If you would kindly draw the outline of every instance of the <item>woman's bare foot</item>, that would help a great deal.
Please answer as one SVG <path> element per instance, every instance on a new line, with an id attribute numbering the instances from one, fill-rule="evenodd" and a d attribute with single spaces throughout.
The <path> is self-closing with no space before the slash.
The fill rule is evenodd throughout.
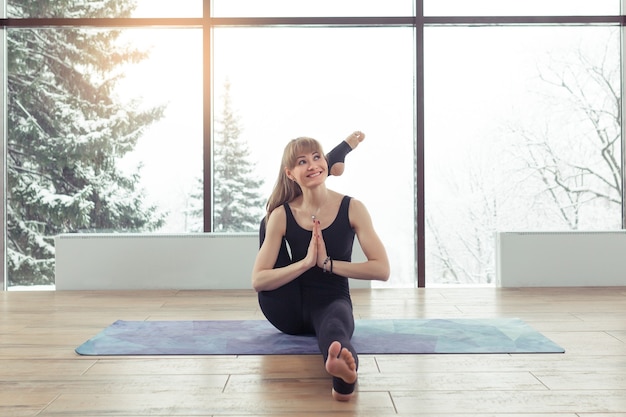
<path id="1" fill-rule="evenodd" d="M 349 384 L 355 383 L 357 379 L 356 362 L 354 357 L 348 349 L 342 347 L 339 341 L 335 341 L 329 346 L 328 357 L 325 367 L 328 373 L 333 376 L 341 378 L 345 382 Z M 333 389 L 332 393 L 333 398 L 339 401 L 348 401 L 354 394 L 340 394 Z"/>
<path id="2" fill-rule="evenodd" d="M 355 131 L 344 140 L 348 144 L 352 150 L 356 148 L 360 142 L 364 141 L 365 135 L 362 131 Z M 333 164 L 330 168 L 330 174 L 336 176 L 340 176 L 344 173 L 345 165 L 342 157 L 342 162 L 337 162 Z"/>
<path id="3" fill-rule="evenodd" d="M 360 143 L 365 139 L 365 135 L 363 132 L 359 131 L 355 131 L 344 140 L 349 144 L 352 149 L 355 149 L 358 145 Z"/>

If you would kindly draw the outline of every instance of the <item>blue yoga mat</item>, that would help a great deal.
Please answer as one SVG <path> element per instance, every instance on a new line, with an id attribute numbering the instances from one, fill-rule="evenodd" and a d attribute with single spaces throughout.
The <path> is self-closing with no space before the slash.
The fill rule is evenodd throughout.
<path id="1" fill-rule="evenodd" d="M 187 321 L 125 321 L 119 320 L 77 348 L 76 352 L 81 355 L 249 355 L 297 354 L 303 355 L 320 353 L 315 337 L 309 336 L 294 336 L 281 333 L 265 320 Z M 434 354 L 457 353 L 564 353 L 563 349 L 521 320 L 500 318 L 496 319 L 429 319 L 357 320 L 353 341 L 354 348 L 361 354 Z"/>

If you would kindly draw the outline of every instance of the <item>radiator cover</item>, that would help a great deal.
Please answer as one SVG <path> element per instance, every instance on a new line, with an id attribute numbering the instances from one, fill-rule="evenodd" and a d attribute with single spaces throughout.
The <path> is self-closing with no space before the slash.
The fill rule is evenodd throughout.
<path id="1" fill-rule="evenodd" d="M 87 234 L 63 234 L 55 237 L 55 278 L 57 290 L 122 290 L 161 289 L 251 289 L 251 272 L 259 245 L 259 238 L 257 233 L 236 233 L 158 234 L 91 233 Z M 355 241 L 353 261 L 364 259 L 359 244 Z M 351 287 L 369 287 L 369 281 L 351 280 Z"/>
<path id="2" fill-rule="evenodd" d="M 626 286 L 626 231 L 565 231 L 563 232 L 496 232 L 496 265 L 497 285 L 503 287 L 556 287 L 579 286 Z"/>

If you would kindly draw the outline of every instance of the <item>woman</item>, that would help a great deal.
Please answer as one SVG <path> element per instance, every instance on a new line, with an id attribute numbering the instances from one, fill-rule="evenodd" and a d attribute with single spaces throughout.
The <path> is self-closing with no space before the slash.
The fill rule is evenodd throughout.
<path id="1" fill-rule="evenodd" d="M 364 133 L 360 132 L 354 132 L 332 149 L 326 156 L 329 169 L 329 175 L 340 176 L 343 174 L 345 167 L 345 157 L 363 141 L 365 137 Z M 283 240 L 275 263 L 275 267 L 285 266 L 291 262 L 291 257 L 287 248 L 286 242 Z M 265 227 L 266 215 L 261 221 L 259 229 L 259 246 L 261 246 L 265 238 Z"/>
<path id="2" fill-rule="evenodd" d="M 389 274 L 389 264 L 385 249 L 373 227 L 369 213 L 360 201 L 328 189 L 325 183 L 328 173 L 328 165 L 319 142 L 310 138 L 298 138 L 289 142 L 284 151 L 279 176 L 267 206 L 266 235 L 255 262 L 252 273 L 252 285 L 258 293 L 260 306 L 268 320 L 278 329 L 287 334 L 314 334 L 324 358 L 326 371 L 333 377 L 332 397 L 341 401 L 349 400 L 353 394 L 357 380 L 358 356 L 350 341 L 355 327 L 347 276 L 358 279 L 387 281 Z M 351 252 L 355 234 L 368 261 L 357 263 L 351 263 Z M 277 266 L 276 261 L 284 238 L 291 250 L 291 262 L 285 265 Z"/>

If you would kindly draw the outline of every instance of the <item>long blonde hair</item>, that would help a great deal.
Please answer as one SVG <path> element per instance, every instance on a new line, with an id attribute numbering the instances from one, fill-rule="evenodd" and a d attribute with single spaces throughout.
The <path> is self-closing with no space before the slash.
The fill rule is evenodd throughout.
<path id="1" fill-rule="evenodd" d="M 277 180 L 266 205 L 266 216 L 265 221 L 267 222 L 269 216 L 273 210 L 287 202 L 291 201 L 302 194 L 302 190 L 298 184 L 287 177 L 286 169 L 291 169 L 295 167 L 297 162 L 297 158 L 305 153 L 317 152 L 321 155 L 324 155 L 321 144 L 315 139 L 307 137 L 299 137 L 290 141 L 285 147 Z"/>

